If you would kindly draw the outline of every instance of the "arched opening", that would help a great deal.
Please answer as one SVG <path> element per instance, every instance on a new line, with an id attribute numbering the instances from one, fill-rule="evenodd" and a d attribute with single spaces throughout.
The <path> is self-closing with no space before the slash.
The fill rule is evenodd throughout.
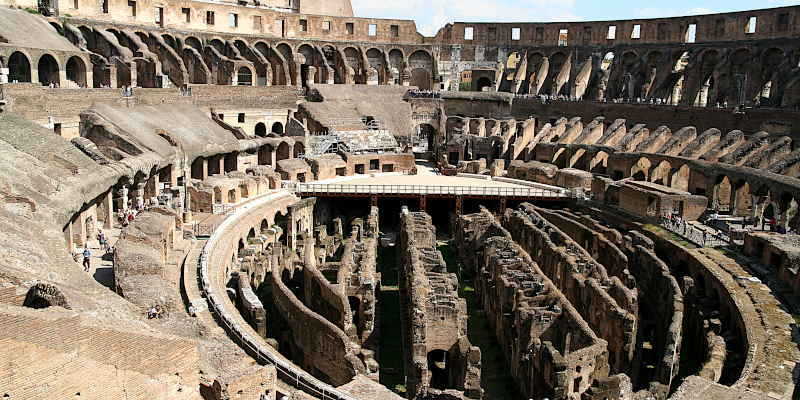
<path id="1" fill-rule="evenodd" d="M 8 64 L 9 70 L 9 81 L 12 83 L 16 83 L 31 82 L 31 66 L 27 57 L 22 52 L 14 52 L 9 58 Z"/>
<path id="2" fill-rule="evenodd" d="M 428 368 L 431 373 L 430 384 L 431 388 L 442 390 L 447 389 L 449 385 L 449 355 L 447 351 L 443 350 L 434 350 L 428 353 Z"/>
<path id="3" fill-rule="evenodd" d="M 412 142 L 413 152 L 418 153 L 422 153 L 435 150 L 435 140 L 436 130 L 431 124 L 421 124 L 417 126 L 415 138 Z"/>
<path id="4" fill-rule="evenodd" d="M 283 160 L 288 159 L 291 157 L 291 149 L 288 143 L 284 142 L 282 142 L 278 147 L 276 157 L 276 162 L 279 161 Z"/>
<path id="5" fill-rule="evenodd" d="M 402 51 L 398 49 L 394 49 L 389 52 L 389 63 L 392 77 L 391 78 L 393 84 L 398 85 L 402 84 L 402 75 L 401 73 L 404 69 L 404 55 Z"/>
<path id="6" fill-rule="evenodd" d="M 431 90 L 433 82 L 432 78 L 433 64 L 431 56 L 426 51 L 418 50 L 409 56 L 409 69 L 411 69 L 411 86 L 415 86 L 422 90 Z"/>
<path id="7" fill-rule="evenodd" d="M 230 189 L 227 194 L 228 198 L 228 203 L 230 203 L 232 204 L 237 202 L 236 194 L 236 190 L 234 189 Z"/>
<path id="8" fill-rule="evenodd" d="M 284 131 L 284 129 L 283 125 L 279 122 L 274 122 L 271 129 L 271 132 L 279 135 L 283 135 Z"/>
<path id="9" fill-rule="evenodd" d="M 360 337 L 361 331 L 360 327 L 360 303 L 361 303 L 359 298 L 354 296 L 349 296 L 348 301 L 350 308 L 352 316 L 351 322 L 356 329 Z"/>
<path id="10" fill-rule="evenodd" d="M 590 170 L 593 174 L 607 174 L 607 167 L 608 153 L 601 151 L 596 154 L 592 159 L 589 166 Z"/>
<path id="11" fill-rule="evenodd" d="M 487 77 L 480 77 L 476 83 L 476 91 L 484 91 L 484 89 L 489 92 L 489 88 L 493 85 L 492 84 L 491 80 Z"/>
<path id="12" fill-rule="evenodd" d="M 719 213 L 728 213 L 730 210 L 730 206 L 731 192 L 732 188 L 730 179 L 726 176 L 722 176 L 717 178 L 716 184 L 713 189 L 713 191 L 710 208 Z"/>
<path id="13" fill-rule="evenodd" d="M 631 169 L 631 176 L 634 180 L 639 181 L 646 181 L 648 176 L 649 171 L 651 166 L 651 163 L 649 159 L 642 157 L 637 162 Z"/>
<path id="14" fill-rule="evenodd" d="M 366 54 L 371 70 L 370 72 L 374 71 L 378 75 L 374 77 L 377 81 L 378 84 L 387 84 L 385 58 L 383 53 L 379 49 L 372 48 L 367 51 Z M 372 77 L 368 77 L 368 79 Z"/>
<path id="15" fill-rule="evenodd" d="M 278 239 L 286 237 L 288 226 L 288 216 L 283 214 L 282 212 L 278 212 L 275 217 L 274 225 L 281 229 L 281 233 Z"/>
<path id="16" fill-rule="evenodd" d="M 83 60 L 80 57 L 74 56 L 68 59 L 66 67 L 67 80 L 72 83 L 78 87 L 85 88 L 87 85 L 87 72 L 85 64 Z"/>
<path id="17" fill-rule="evenodd" d="M 672 169 L 671 164 L 667 161 L 661 161 L 658 165 L 652 172 L 650 178 L 651 182 L 660 185 L 664 186 L 668 186 L 670 173 Z"/>
<path id="18" fill-rule="evenodd" d="M 39 82 L 44 86 L 60 86 L 59 67 L 58 63 L 54 57 L 48 54 L 43 54 L 39 60 L 38 65 Z"/>
<path id="19" fill-rule="evenodd" d="M 253 86 L 253 79 L 252 72 L 249 68 L 245 67 L 239 67 L 237 74 L 237 84 L 241 86 Z"/>
<path id="20" fill-rule="evenodd" d="M 685 191 L 689 191 L 689 181 L 690 169 L 688 165 L 684 164 L 672 173 L 670 180 L 670 187 L 678 190 Z"/>
<path id="21" fill-rule="evenodd" d="M 305 150 L 304 146 L 302 142 L 296 142 L 293 147 L 293 156 L 294 158 L 298 158 L 304 155 L 305 151 Z"/>
<path id="22" fill-rule="evenodd" d="M 266 125 L 262 122 L 260 122 L 255 125 L 254 135 L 258 137 L 266 137 L 267 133 L 266 129 Z"/>

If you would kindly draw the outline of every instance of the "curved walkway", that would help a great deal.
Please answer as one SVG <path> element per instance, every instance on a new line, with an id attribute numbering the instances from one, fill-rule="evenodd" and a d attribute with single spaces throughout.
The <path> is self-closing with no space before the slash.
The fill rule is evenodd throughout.
<path id="1" fill-rule="evenodd" d="M 289 385 L 321 399 L 342 400 L 356 400 L 355 398 L 332 387 L 308 374 L 286 359 L 260 337 L 244 319 L 227 296 L 225 285 L 221 278 L 225 274 L 218 269 L 231 254 L 224 254 L 226 245 L 222 242 L 234 227 L 248 216 L 265 211 L 277 201 L 291 198 L 291 193 L 283 191 L 259 198 L 240 206 L 223 221 L 208 240 L 199 255 L 198 264 L 198 271 L 201 291 L 208 303 L 209 309 L 216 317 L 217 321 L 240 346 L 260 363 L 274 365 L 279 379 Z"/>

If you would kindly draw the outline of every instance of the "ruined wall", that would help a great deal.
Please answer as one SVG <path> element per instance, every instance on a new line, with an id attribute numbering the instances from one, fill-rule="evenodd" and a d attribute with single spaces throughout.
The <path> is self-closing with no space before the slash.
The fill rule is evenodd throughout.
<path id="1" fill-rule="evenodd" d="M 475 269 L 476 287 L 483 308 L 502 348 L 520 392 L 523 396 L 533 398 L 577 399 L 598 379 L 605 378 L 609 372 L 607 343 L 598 338 L 576 310 L 524 250 L 512 240 L 511 236 L 485 208 L 478 214 L 465 215 L 459 218 L 456 233 L 457 248 L 467 267 Z"/>
<path id="2" fill-rule="evenodd" d="M 465 398 L 480 399 L 483 395 L 480 385 L 480 349 L 470 345 L 459 345 L 467 340 L 467 308 L 465 300 L 458 296 L 458 280 L 455 274 L 449 273 L 442 255 L 436 248 L 436 232 L 430 216 L 424 213 L 410 213 L 404 207 L 401 218 L 399 261 L 402 269 L 399 282 L 402 314 L 403 338 L 406 369 L 406 382 L 409 398 L 424 398 L 437 390 L 454 389 L 460 391 Z M 463 361 L 460 365 L 450 365 L 457 360 Z"/>
<path id="3" fill-rule="evenodd" d="M 629 365 L 636 340 L 637 323 L 634 309 L 626 309 L 612 297 L 606 285 L 615 285 L 619 291 L 625 292 L 624 285 L 617 279 L 609 279 L 605 268 L 594 260 L 575 242 L 540 216 L 532 205 L 525 205 L 518 211 L 507 210 L 503 218 L 503 227 L 507 229 L 518 244 L 541 266 L 542 270 L 564 294 L 587 321 L 597 336 L 607 341 L 609 348 L 609 359 L 612 360 L 613 372 L 617 372 L 616 368 Z M 632 294 L 624 298 L 634 298 Z"/>

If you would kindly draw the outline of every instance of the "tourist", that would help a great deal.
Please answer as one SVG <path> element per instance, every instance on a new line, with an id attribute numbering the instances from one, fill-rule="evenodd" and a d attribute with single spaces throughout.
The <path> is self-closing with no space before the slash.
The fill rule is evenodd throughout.
<path id="1" fill-rule="evenodd" d="M 85 272 L 89 272 L 90 268 L 91 252 L 88 247 L 85 247 L 83 253 L 82 252 L 83 258 L 83 267 Z"/>
<path id="2" fill-rule="evenodd" d="M 99 230 L 97 237 L 99 243 L 101 248 L 102 249 L 107 251 L 108 247 L 108 243 L 105 234 L 102 230 Z"/>

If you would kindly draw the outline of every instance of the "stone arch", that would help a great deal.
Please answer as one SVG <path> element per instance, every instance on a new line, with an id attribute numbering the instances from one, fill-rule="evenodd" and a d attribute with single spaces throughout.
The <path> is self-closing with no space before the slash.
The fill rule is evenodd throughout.
<path id="1" fill-rule="evenodd" d="M 433 63 L 432 58 L 428 52 L 424 50 L 418 50 L 409 55 L 409 68 L 411 71 L 411 86 L 415 86 L 422 90 L 431 90 L 433 83 L 433 78 L 432 74 L 433 70 Z"/>
<path id="2" fill-rule="evenodd" d="M 383 51 L 376 48 L 371 48 L 366 51 L 366 57 L 369 64 L 370 69 L 369 73 L 375 72 L 376 74 L 377 83 L 382 85 L 388 82 L 386 71 L 387 73 L 386 57 Z M 368 76 L 368 80 L 371 78 Z"/>
<path id="3" fill-rule="evenodd" d="M 202 52 L 203 48 L 202 41 L 196 37 L 193 36 L 189 36 L 184 39 L 185 47 L 189 47 L 193 48 L 199 52 Z"/>
<path id="4" fill-rule="evenodd" d="M 596 174 L 606 174 L 607 172 L 608 153 L 604 151 L 599 151 L 591 160 L 589 164 L 589 172 Z"/>
<path id="5" fill-rule="evenodd" d="M 291 82 L 287 82 L 287 84 L 297 85 L 298 83 L 297 70 L 294 63 L 294 53 L 291 46 L 289 44 L 281 42 L 276 45 L 277 52 L 279 52 L 287 63 L 289 67 L 288 78 L 290 78 Z"/>
<path id="6" fill-rule="evenodd" d="M 73 56 L 68 59 L 66 66 L 66 73 L 68 82 L 73 82 L 79 87 L 83 88 L 87 87 L 87 71 L 86 66 L 82 58 L 77 56 Z"/>
<path id="7" fill-rule="evenodd" d="M 271 128 L 271 133 L 274 133 L 281 136 L 284 134 L 284 128 L 282 123 L 280 122 L 274 122 Z"/>
<path id="8" fill-rule="evenodd" d="M 254 136 L 259 137 L 266 137 L 267 135 L 266 126 L 263 122 L 259 122 L 255 125 L 254 130 Z"/>
<path id="9" fill-rule="evenodd" d="M 240 66 L 237 71 L 237 85 L 242 86 L 254 86 L 254 79 L 253 81 L 254 76 L 253 72 L 251 68 L 247 66 Z"/>
<path id="10" fill-rule="evenodd" d="M 276 51 L 267 43 L 262 41 L 257 41 L 254 46 L 255 50 L 261 53 L 263 57 L 267 59 L 271 68 L 272 82 L 273 85 L 286 85 L 290 84 L 289 69 L 288 63 L 281 53 Z"/>
<path id="11" fill-rule="evenodd" d="M 208 42 L 208 46 L 212 47 L 213 48 L 220 54 L 227 57 L 227 51 L 225 43 L 219 38 L 214 38 Z"/>
<path id="12" fill-rule="evenodd" d="M 291 148 L 289 144 L 285 141 L 281 142 L 277 149 L 276 156 L 276 162 L 279 161 L 291 158 Z"/>
<path id="13" fill-rule="evenodd" d="M 39 76 L 39 81 L 43 86 L 56 85 L 60 85 L 60 69 L 58 61 L 51 54 L 43 54 L 39 59 L 37 68 Z"/>
<path id="14" fill-rule="evenodd" d="M 730 201 L 732 194 L 732 181 L 728 176 L 722 175 L 716 178 L 710 200 L 709 208 L 718 212 L 728 212 L 730 209 Z"/>
<path id="15" fill-rule="evenodd" d="M 666 160 L 662 160 L 659 164 L 652 169 L 649 175 L 650 182 L 664 186 L 669 186 L 670 173 L 672 169 L 670 162 Z"/>
<path id="16" fill-rule="evenodd" d="M 28 57 L 20 51 L 16 51 L 8 58 L 9 78 L 9 82 L 31 82 L 31 65 Z"/>
<path id="17" fill-rule="evenodd" d="M 353 70 L 353 74 L 354 83 L 359 84 L 366 84 L 366 79 L 363 62 L 360 50 L 354 47 L 351 46 L 344 48 L 343 53 L 345 58 L 347 61 L 347 66 Z"/>
<path id="18" fill-rule="evenodd" d="M 300 67 L 300 80 L 305 87 L 310 83 L 324 83 L 323 76 L 322 76 L 325 72 L 318 61 L 318 52 L 311 44 L 303 44 L 298 47 L 297 52 L 305 57 L 305 62 Z M 313 76 L 310 77 L 312 65 L 316 70 Z"/>
<path id="19" fill-rule="evenodd" d="M 202 54 L 192 46 L 188 46 L 180 52 L 182 56 L 185 67 L 186 65 L 189 81 L 191 84 L 208 84 L 211 74 L 202 57 Z"/>
<path id="20" fill-rule="evenodd" d="M 293 147 L 293 158 L 298 158 L 304 155 L 305 151 L 305 147 L 303 143 L 299 141 L 296 141 Z"/>
<path id="21" fill-rule="evenodd" d="M 328 65 L 333 71 L 333 84 L 339 84 L 346 83 L 346 74 L 347 76 L 346 66 L 340 52 L 332 45 L 328 44 L 321 47 L 322 54 Z"/>
<path id="22" fill-rule="evenodd" d="M 672 171 L 670 179 L 670 184 L 669 186 L 675 189 L 689 192 L 689 186 L 690 168 L 688 164 L 684 164 Z"/>
<path id="23" fill-rule="evenodd" d="M 641 157 L 631 168 L 630 172 L 630 176 L 637 181 L 648 181 L 648 174 L 652 165 L 651 161 L 645 157 Z"/>
<path id="24" fill-rule="evenodd" d="M 400 49 L 393 49 L 389 51 L 388 56 L 389 67 L 391 75 L 392 83 L 396 85 L 401 85 L 403 82 L 403 74 L 405 67 L 404 63 L 405 57 L 404 52 Z"/>

